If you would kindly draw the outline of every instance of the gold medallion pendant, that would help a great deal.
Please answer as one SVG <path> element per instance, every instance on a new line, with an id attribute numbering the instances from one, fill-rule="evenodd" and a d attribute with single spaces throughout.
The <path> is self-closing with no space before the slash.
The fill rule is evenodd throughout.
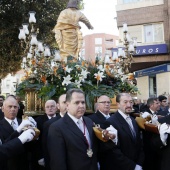
<path id="1" fill-rule="evenodd" d="M 87 148 L 87 153 L 88 157 L 92 157 L 93 153 L 92 149 L 90 147 L 88 150 Z"/>

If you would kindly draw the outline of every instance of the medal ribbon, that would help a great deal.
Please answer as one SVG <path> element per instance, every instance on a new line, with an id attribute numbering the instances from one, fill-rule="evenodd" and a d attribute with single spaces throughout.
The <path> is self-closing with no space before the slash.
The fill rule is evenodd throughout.
<path id="1" fill-rule="evenodd" d="M 88 148 L 90 148 L 90 144 L 86 136 L 86 126 L 84 120 L 82 121 L 83 123 L 83 134 L 86 140 L 86 142 L 88 146 Z M 89 137 L 90 139 L 90 136 Z"/>

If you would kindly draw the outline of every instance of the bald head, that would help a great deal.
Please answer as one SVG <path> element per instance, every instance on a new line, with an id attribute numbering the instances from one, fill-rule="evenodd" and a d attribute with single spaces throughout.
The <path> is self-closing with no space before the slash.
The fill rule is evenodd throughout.
<path id="1" fill-rule="evenodd" d="M 47 100 L 45 104 L 45 112 L 48 116 L 53 117 L 54 115 L 55 114 L 56 114 L 57 109 L 57 105 L 55 101 L 53 100 Z"/>
<path id="2" fill-rule="evenodd" d="M 66 94 L 62 94 L 59 98 L 58 101 L 57 106 L 60 111 L 60 114 L 64 115 L 65 114 L 67 110 L 66 101 Z"/>
<path id="3" fill-rule="evenodd" d="M 14 97 L 10 96 L 5 100 L 4 101 L 2 108 L 3 113 L 4 111 L 4 116 L 9 119 L 12 120 L 14 120 L 16 118 L 18 111 L 19 106 L 17 101 Z"/>

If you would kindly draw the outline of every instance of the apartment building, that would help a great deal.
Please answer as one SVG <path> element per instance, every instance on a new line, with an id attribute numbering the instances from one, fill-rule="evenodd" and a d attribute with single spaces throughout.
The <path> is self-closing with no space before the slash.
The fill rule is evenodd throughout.
<path id="1" fill-rule="evenodd" d="M 118 43 L 118 36 L 113 35 L 109 34 L 101 33 L 97 33 L 93 34 L 87 35 L 83 37 L 83 46 L 79 55 L 87 60 L 91 61 L 95 61 L 95 57 L 98 56 L 104 59 L 104 57 L 108 55 L 108 56 L 112 56 L 112 48 L 115 48 Z"/>
<path id="2" fill-rule="evenodd" d="M 170 0 L 117 0 L 117 4 L 116 8 L 117 12 L 117 23 L 119 30 L 119 35 L 120 39 L 123 39 L 122 25 L 125 21 L 128 25 L 128 30 L 131 37 L 137 37 L 138 45 L 133 61 L 131 69 L 131 72 L 135 72 L 135 75 L 137 79 L 137 84 L 142 95 L 138 95 L 139 98 L 146 99 L 152 96 L 157 96 L 161 94 L 170 94 L 170 57 L 169 53 L 170 45 Z"/>

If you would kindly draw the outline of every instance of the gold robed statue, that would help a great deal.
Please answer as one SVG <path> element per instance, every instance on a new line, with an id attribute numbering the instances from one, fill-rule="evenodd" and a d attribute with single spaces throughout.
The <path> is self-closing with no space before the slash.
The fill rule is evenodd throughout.
<path id="1" fill-rule="evenodd" d="M 66 9 L 62 11 L 61 12 L 58 18 L 57 23 L 54 28 L 53 31 L 55 34 L 55 38 L 58 45 L 60 52 L 61 60 L 67 62 L 67 58 L 68 56 L 72 56 L 77 59 L 81 48 L 82 47 L 83 39 L 82 34 L 80 30 L 81 28 L 79 24 L 79 21 L 84 23 L 89 29 L 93 29 L 93 27 L 90 23 L 89 21 L 83 13 L 78 10 L 78 0 L 69 0 L 68 4 Z"/>

